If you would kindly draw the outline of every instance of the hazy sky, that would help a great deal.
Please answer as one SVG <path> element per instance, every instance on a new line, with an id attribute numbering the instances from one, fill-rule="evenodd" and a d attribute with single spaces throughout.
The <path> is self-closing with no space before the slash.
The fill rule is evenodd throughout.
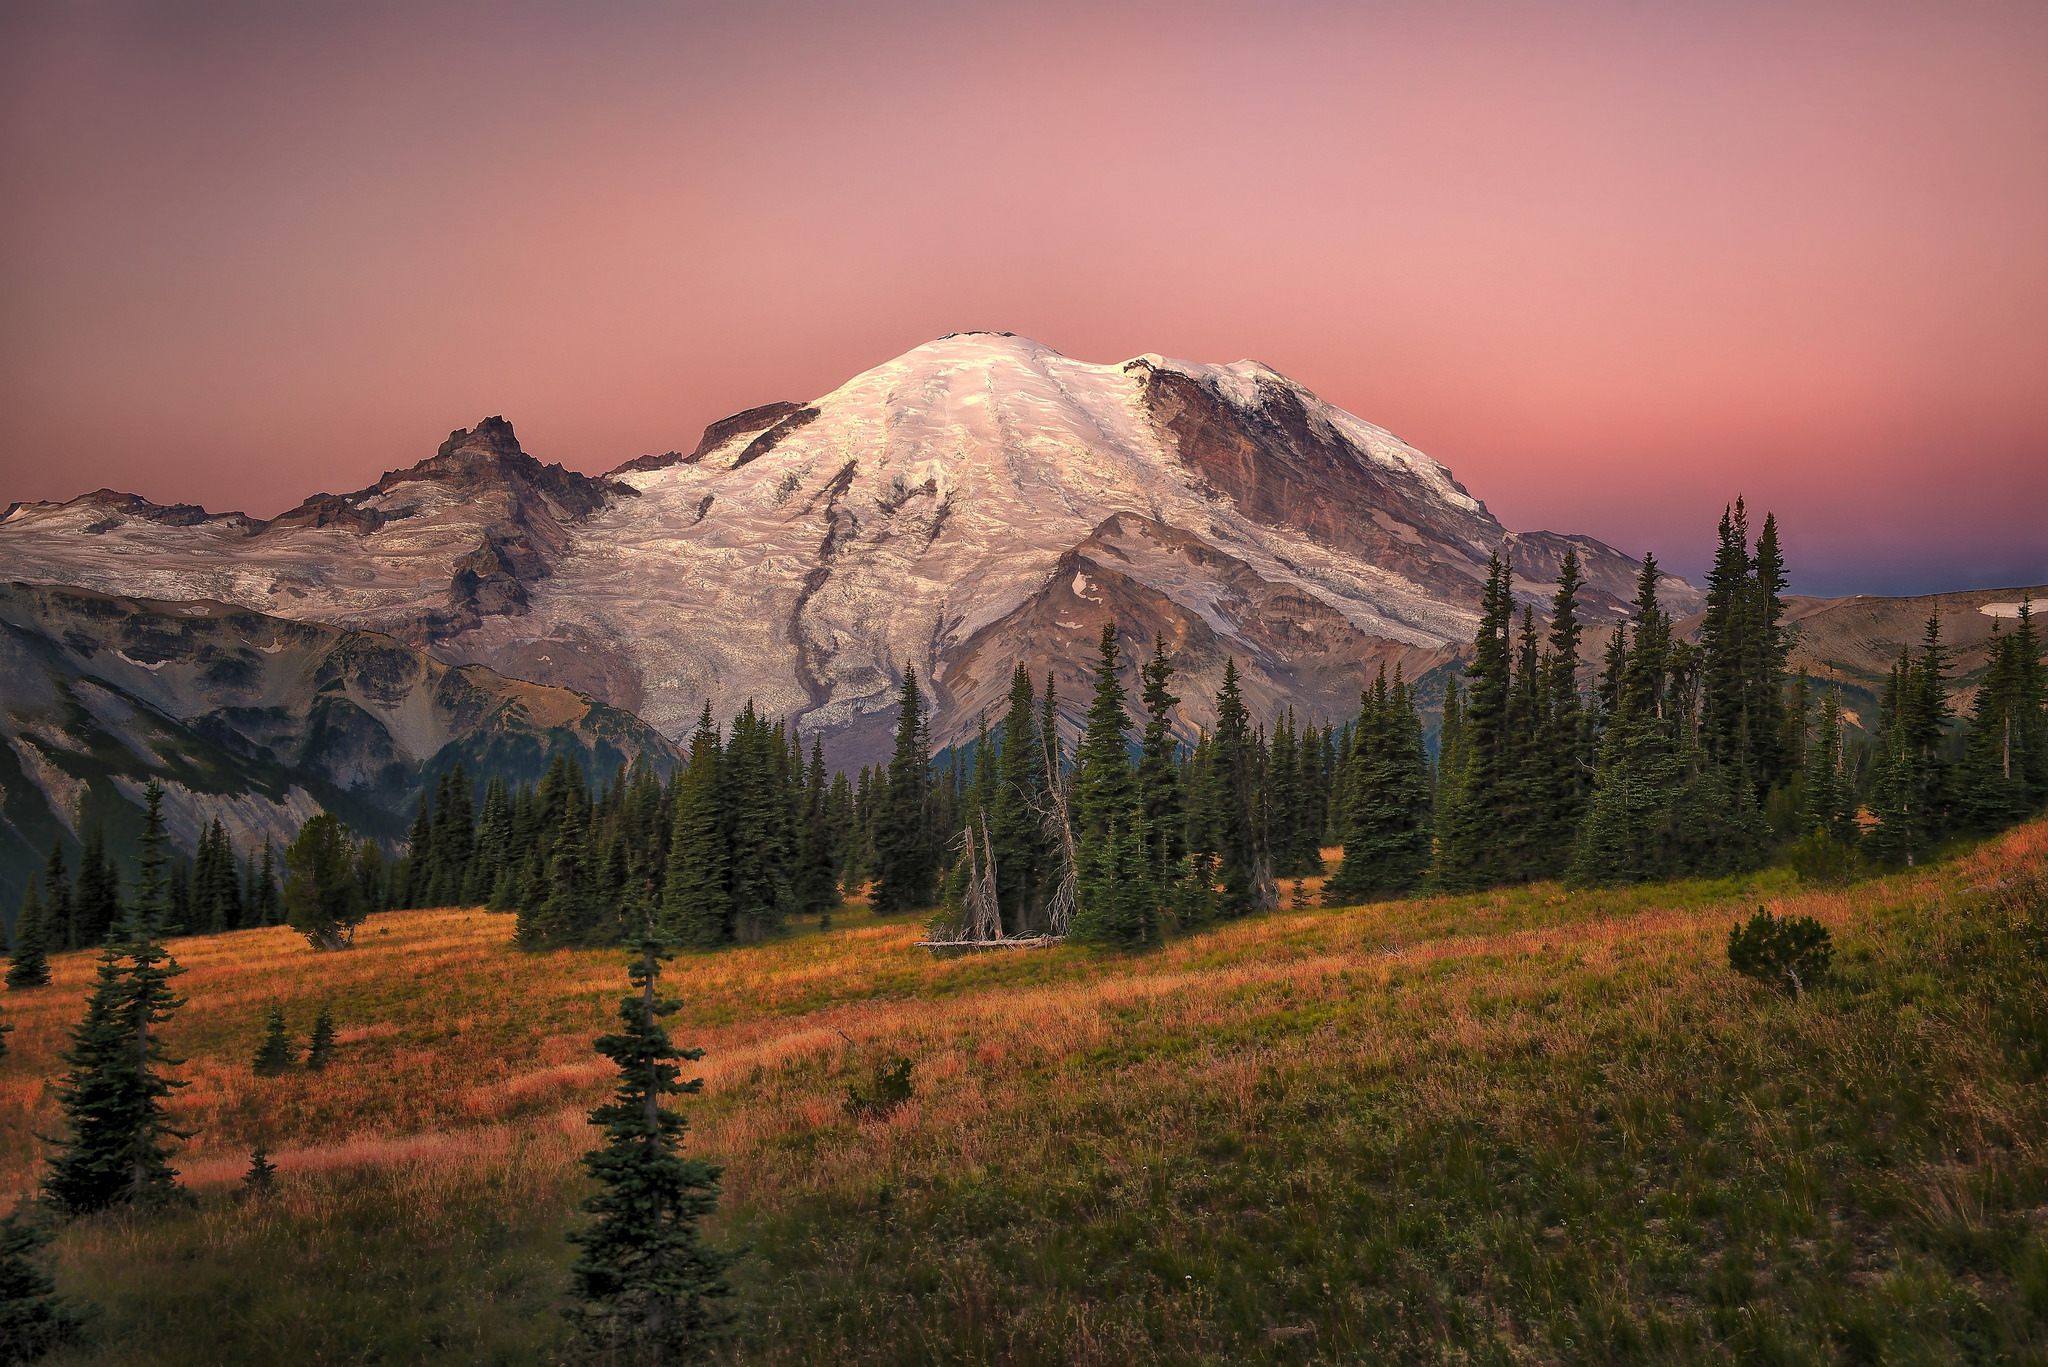
<path id="1" fill-rule="evenodd" d="M 705 422 L 766 400 L 809 398 L 926 339 L 961 328 L 1013 330 L 1090 361 L 1154 351 L 1211 362 L 1255 356 L 1438 457 L 1510 527 L 1583 531 L 1697 574 L 1722 502 L 1739 491 L 1785 521 L 1795 589 L 1894 592 L 2048 581 L 2048 5 L 1516 5 L 750 4 L 711 5 L 6 5 L 0 26 L 0 500 L 68 497 L 99 485 L 263 514 L 426 457 L 450 429 L 502 412 L 534 455 L 589 471 L 695 442 Z"/>

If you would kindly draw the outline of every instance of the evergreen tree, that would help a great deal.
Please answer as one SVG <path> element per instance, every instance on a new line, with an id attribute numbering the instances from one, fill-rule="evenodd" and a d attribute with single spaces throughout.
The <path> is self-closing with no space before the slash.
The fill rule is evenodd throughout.
<path id="1" fill-rule="evenodd" d="M 464 893 L 469 885 L 475 853 L 475 817 L 471 784 L 464 765 L 459 759 L 451 772 L 444 776 L 440 790 L 439 807 L 434 816 L 433 865 L 430 901 L 436 905 L 456 905 L 462 902 Z"/>
<path id="2" fill-rule="evenodd" d="M 594 1048 L 621 1069 L 612 1101 L 589 1112 L 590 1123 L 604 1127 L 607 1143 L 585 1155 L 583 1164 L 602 1189 L 580 1205 L 595 1221 L 568 1237 L 582 1250 L 571 1271 L 577 1306 L 566 1313 L 586 1343 L 597 1351 L 647 1362 L 674 1361 L 701 1351 L 722 1320 L 717 1306 L 730 1292 L 723 1275 L 732 1257 L 703 1244 L 698 1223 L 717 1209 L 720 1168 L 680 1155 L 686 1123 L 681 1114 L 662 1105 L 664 1097 L 700 1093 L 702 1080 L 680 1081 L 679 1062 L 700 1060 L 703 1050 L 677 1048 L 660 1022 L 680 1004 L 658 995 L 660 971 L 669 949 L 650 924 L 629 967 L 634 992 L 620 1001 L 621 1030 L 598 1038 Z"/>
<path id="3" fill-rule="evenodd" d="M 147 791 L 137 902 L 100 954 L 95 991 L 62 1059 L 69 1068 L 57 1092 L 68 1132 L 51 1158 L 44 1195 L 59 1209 L 79 1215 L 117 1204 L 143 1204 L 162 1199 L 175 1190 L 176 1171 L 169 1166 L 168 1139 L 189 1137 L 171 1126 L 163 1102 L 182 1083 L 160 1071 L 181 1061 L 165 1054 L 158 1029 L 183 1002 L 170 991 L 169 982 L 182 971 L 160 941 L 158 928 L 164 908 L 162 789 L 153 779 Z"/>
<path id="4" fill-rule="evenodd" d="M 336 815 L 322 812 L 309 819 L 285 851 L 286 878 L 283 899 L 286 922 L 316 949 L 336 950 L 348 947 L 365 913 L 357 883 L 350 833 Z"/>
<path id="5" fill-rule="evenodd" d="M 512 835 L 510 806 L 502 779 L 494 774 L 488 781 L 476 835 L 474 854 L 462 888 L 461 901 L 466 905 L 486 905 L 499 911 L 503 908 L 490 905 L 503 874 L 511 848 Z M 647 840 L 649 832 L 639 832 L 641 840 Z"/>
<path id="6" fill-rule="evenodd" d="M 924 715 L 914 667 L 906 666 L 900 701 L 898 729 L 881 810 L 877 813 L 874 838 L 878 874 L 872 900 L 876 912 L 887 913 L 931 906 L 937 869 L 929 825 L 929 762 Z"/>
<path id="7" fill-rule="evenodd" d="M 723 772 L 727 845 L 727 873 L 734 937 L 752 943 L 776 932 L 797 909 L 791 884 L 788 787 L 781 773 L 786 761 L 786 750 L 775 729 L 758 716 L 750 699 L 734 722 L 726 750 Z"/>
<path id="8" fill-rule="evenodd" d="M 77 925 L 75 914 L 75 901 L 67 870 L 60 837 L 53 840 L 45 863 L 44 876 L 44 915 L 46 940 L 56 949 L 76 949 Z"/>
<path id="9" fill-rule="evenodd" d="M 1270 847 L 1275 877 L 1298 877 L 1309 871 L 1309 861 L 1313 853 L 1301 830 L 1305 804 L 1300 782 L 1299 741 L 1291 707 L 1276 716 L 1266 767 L 1266 812 Z"/>
<path id="10" fill-rule="evenodd" d="M 10 1365 L 30 1363 L 74 1340 L 85 1323 L 85 1316 L 75 1307 L 55 1293 L 55 1281 L 43 1267 L 38 1256 L 52 1236 L 19 1212 L 0 1219 L 0 1360 Z"/>
<path id="11" fill-rule="evenodd" d="M 2039 806 L 2031 774 L 2036 767 L 2035 752 L 2042 741 L 2038 651 L 2032 640 L 2031 603 L 2022 603 L 2019 631 L 2003 634 L 1994 618 L 1989 665 L 1980 683 L 1966 740 L 1963 762 L 1956 776 L 1956 806 L 1963 822 L 1988 833 L 2025 819 Z"/>
<path id="12" fill-rule="evenodd" d="M 1622 883 L 1666 876 L 1673 860 L 1669 844 L 1672 805 L 1685 776 L 1685 762 L 1664 712 L 1671 625 L 1658 600 L 1655 556 L 1646 555 L 1638 581 L 1630 646 L 1617 683 L 1615 704 L 1604 728 L 1594 792 L 1574 849 L 1569 878 L 1576 884 Z"/>
<path id="13" fill-rule="evenodd" d="M 427 796 L 422 792 L 408 838 L 408 850 L 401 882 L 402 889 L 401 906 L 408 908 L 421 908 L 429 904 L 434 874 L 433 843 L 433 820 Z"/>
<path id="14" fill-rule="evenodd" d="M 79 873 L 74 898 L 72 928 L 66 939 L 66 948 L 75 949 L 102 942 L 122 916 L 118 873 L 106 849 L 103 828 L 95 822 L 88 825 L 83 843 Z"/>
<path id="15" fill-rule="evenodd" d="M 1035 689 L 1023 663 L 1014 668 L 1003 722 L 989 832 L 997 868 L 997 895 L 1007 935 L 1020 936 L 1036 926 L 1041 912 L 1039 875 L 1044 856 L 1041 808 L 1046 767 L 1034 713 Z"/>
<path id="16" fill-rule="evenodd" d="M 1533 878 L 1558 878 L 1566 869 L 1589 795 L 1593 756 L 1588 751 L 1589 723 L 1577 689 L 1581 628 L 1577 615 L 1577 595 L 1585 583 L 1575 550 L 1566 549 L 1552 603 L 1543 671 L 1538 731 L 1529 783 L 1531 804 L 1528 873 Z"/>
<path id="17" fill-rule="evenodd" d="M 1459 746 L 1461 762 L 1458 771 L 1445 770 L 1446 781 L 1440 791 L 1435 882 L 1447 890 L 1479 889 L 1504 880 L 1507 873 L 1503 847 L 1509 835 L 1504 820 L 1511 797 L 1516 756 L 1510 707 L 1513 607 L 1510 565 L 1496 553 L 1490 560 L 1473 660 L 1465 670 L 1470 689 L 1463 711 Z"/>
<path id="18" fill-rule="evenodd" d="M 274 1000 L 267 1011 L 264 1034 L 252 1062 L 253 1071 L 260 1076 L 274 1076 L 290 1069 L 296 1062 L 296 1052 L 288 1035 L 284 1007 Z"/>
<path id="19" fill-rule="evenodd" d="M 1855 817 L 1856 805 L 1852 788 L 1843 770 L 1842 755 L 1843 725 L 1838 690 L 1830 690 L 1823 698 L 1817 733 L 1805 761 L 1805 788 L 1801 827 L 1804 832 L 1816 832 L 1843 846 L 1854 845 L 1858 832 Z"/>
<path id="20" fill-rule="evenodd" d="M 841 903 L 837 883 L 837 862 L 828 786 L 821 739 L 814 738 L 803 794 L 798 848 L 796 902 L 800 914 L 819 917 L 821 926 L 829 925 L 831 911 Z M 977 770 L 987 767 L 978 759 Z"/>
<path id="21" fill-rule="evenodd" d="M 250 1165 L 243 1178 L 245 1189 L 258 1196 L 267 1195 L 274 1187 L 277 1168 L 269 1159 L 268 1147 L 260 1142 L 252 1149 Z"/>
<path id="22" fill-rule="evenodd" d="M 1180 700 L 1170 689 L 1175 670 L 1165 651 L 1162 637 L 1156 635 L 1153 657 L 1141 670 L 1142 698 L 1148 716 L 1143 733 L 1137 777 L 1140 813 L 1151 838 L 1150 868 L 1153 885 L 1164 890 L 1187 851 L 1186 825 L 1172 710 Z"/>
<path id="23" fill-rule="evenodd" d="M 1217 697 L 1217 720 L 1208 779 L 1213 796 L 1215 854 L 1221 890 L 1219 908 L 1225 915 L 1240 915 L 1253 910 L 1270 910 L 1278 904 L 1259 808 L 1261 784 L 1257 746 L 1243 698 L 1234 659 L 1227 659 L 1225 675 Z"/>
<path id="24" fill-rule="evenodd" d="M 47 956 L 48 944 L 45 911 L 36 880 L 30 878 L 15 923 L 9 968 L 5 979 L 8 989 L 23 989 L 44 986 L 50 982 L 50 969 Z"/>
<path id="25" fill-rule="evenodd" d="M 1127 733 L 1131 724 L 1125 701 L 1127 696 L 1119 678 L 1120 657 L 1113 623 L 1103 624 L 1094 671 L 1094 690 L 1085 726 L 1075 753 L 1072 814 L 1077 836 L 1083 843 L 1105 840 L 1111 821 L 1127 824 L 1137 796 Z"/>
<path id="26" fill-rule="evenodd" d="M 1325 906 L 1413 892 L 1421 886 L 1432 859 L 1427 755 L 1412 692 L 1405 684 L 1398 668 L 1391 689 L 1382 667 L 1372 689 L 1363 696 L 1346 789 L 1347 806 L 1342 818 L 1343 862 L 1323 890 Z"/>
<path id="27" fill-rule="evenodd" d="M 1882 721 L 1886 755 L 1872 803 L 1879 825 L 1868 848 L 1878 859 L 1911 864 L 1919 852 L 1948 833 L 1952 822 L 1952 765 L 1942 751 L 1950 713 L 1947 697 L 1948 649 L 1941 639 L 1939 612 L 1928 617 L 1918 658 L 1903 650 L 1886 688 Z"/>
<path id="28" fill-rule="evenodd" d="M 1078 905 L 1069 934 L 1076 942 L 1102 944 L 1130 950 L 1158 942 L 1161 936 L 1158 899 L 1151 861 L 1151 850 L 1145 824 L 1135 805 L 1112 817 L 1104 835 L 1079 842 L 1080 869 Z"/>
<path id="29" fill-rule="evenodd" d="M 730 941 L 733 935 L 731 901 L 727 891 L 725 824 L 721 775 L 723 748 L 707 702 L 691 742 L 688 765 L 677 774 L 674 819 L 662 913 L 665 934 L 694 948 L 708 948 Z"/>
<path id="30" fill-rule="evenodd" d="M 594 915 L 585 821 L 577 818 L 572 809 L 553 842 L 547 877 L 547 894 L 538 907 L 520 909 L 515 930 L 515 943 L 524 950 L 545 950 L 579 943 Z"/>
<path id="31" fill-rule="evenodd" d="M 318 1071 L 323 1070 L 333 1061 L 336 1045 L 336 1030 L 331 1010 L 323 1005 L 318 1014 L 310 1036 L 310 1045 L 306 1061 L 308 1068 Z"/>
<path id="32" fill-rule="evenodd" d="M 282 923 L 282 908 L 274 847 L 266 835 L 254 881 L 254 894 L 249 907 L 253 925 L 270 926 Z"/>

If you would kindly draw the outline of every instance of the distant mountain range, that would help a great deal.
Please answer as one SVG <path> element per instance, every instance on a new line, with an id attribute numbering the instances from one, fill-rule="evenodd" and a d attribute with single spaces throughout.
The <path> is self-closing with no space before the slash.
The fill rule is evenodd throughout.
<path id="1" fill-rule="evenodd" d="M 0 521 L 0 556 L 11 576 L 168 600 L 215 599 L 291 618 L 382 631 L 443 659 L 580 690 L 680 736 L 706 701 L 723 717 L 747 700 L 825 738 L 835 763 L 852 765 L 884 754 L 895 693 L 906 664 L 931 683 L 939 746 L 971 736 L 980 710 L 998 708 L 1015 663 L 1059 673 L 1072 716 L 1100 623 L 1115 616 L 1134 651 L 1162 635 L 1184 668 L 1184 730 L 1205 722 L 1226 655 L 1238 659 L 1253 708 L 1342 717 L 1354 709 L 1360 677 L 1387 663 L 1415 677 L 1443 667 L 1471 638 L 1488 554 L 1505 548 L 1527 599 L 1542 602 L 1567 546 L 1586 564 L 1590 616 L 1619 616 L 1640 562 L 1590 538 L 1507 530 L 1436 461 L 1255 361 L 1206 366 L 1149 355 L 1111 366 L 1083 363 L 1011 334 L 971 333 L 923 345 L 809 403 L 773 403 L 713 424 L 693 451 L 638 458 L 597 479 L 534 460 L 499 417 L 452 435 L 433 457 L 350 495 L 321 494 L 269 522 L 101 490 L 63 504 L 15 504 Z M 1699 591 L 1673 576 L 1663 590 L 1679 612 L 1700 605 Z"/>
<path id="2" fill-rule="evenodd" d="M 1079 720 L 1101 623 L 1113 619 L 1131 656 L 1163 637 L 1180 668 L 1182 736 L 1208 723 L 1226 658 L 1237 660 L 1255 716 L 1349 717 L 1371 672 L 1399 665 L 1432 706 L 1469 649 L 1489 554 L 1512 556 L 1518 596 L 1542 609 L 1567 547 L 1585 564 L 1589 659 L 1632 595 L 1641 562 L 1586 536 L 1508 530 L 1438 462 L 1257 362 L 1205 366 L 1149 354 L 1110 366 L 1080 362 L 1011 334 L 963 333 L 925 344 L 809 402 L 773 402 L 712 424 L 692 451 L 639 457 L 595 478 L 528 456 L 502 417 L 453 433 L 431 457 L 351 494 L 319 494 L 269 521 L 101 490 L 61 503 L 13 504 L 0 518 L 0 573 L 23 582 L 7 589 L 0 843 L 37 845 L 84 800 L 111 814 L 151 772 L 171 782 L 178 821 L 220 808 L 246 837 L 285 833 L 305 811 L 330 806 L 370 832 L 393 834 L 422 782 L 461 755 L 478 767 L 530 777 L 552 744 L 569 744 L 596 770 L 642 753 L 664 765 L 706 701 L 722 720 L 748 700 L 824 740 L 834 766 L 853 767 L 886 754 L 904 667 L 927 682 L 938 748 L 970 739 L 982 711 L 998 714 L 1014 666 L 1058 677 L 1064 716 Z M 1844 682 L 1855 715 L 1868 718 L 1885 669 L 1938 606 L 1964 673 L 1982 666 L 1988 604 L 2018 602 L 2020 589 L 1909 599 L 1793 599 L 1798 665 Z M 1666 575 L 1659 591 L 1681 619 L 1704 605 L 1694 585 Z"/>
<path id="3" fill-rule="evenodd" d="M 274 617 L 216 602 L 159 603 L 71 588 L 0 583 L 0 904 L 10 916 L 25 879 L 59 838 L 74 848 L 86 822 L 103 822 L 116 848 L 131 847 L 143 788 L 152 776 L 165 784 L 167 825 L 176 844 L 189 850 L 203 825 L 219 815 L 244 852 L 268 837 L 282 845 L 304 819 L 322 810 L 334 810 L 362 833 L 388 839 L 403 836 L 406 816 L 425 786 L 460 760 L 474 772 L 537 779 L 556 750 L 567 750 L 599 774 L 643 756 L 665 773 L 680 759 L 672 744 L 637 717 L 568 690 L 506 678 L 482 666 L 453 667 L 387 636 Z"/>

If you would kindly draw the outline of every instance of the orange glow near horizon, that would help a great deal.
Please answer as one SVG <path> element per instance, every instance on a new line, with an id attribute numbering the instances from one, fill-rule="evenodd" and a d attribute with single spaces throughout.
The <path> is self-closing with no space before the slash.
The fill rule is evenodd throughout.
<path id="1" fill-rule="evenodd" d="M 0 499 L 68 497 L 99 486 L 269 515 L 315 491 L 353 489 L 429 454 L 449 429 L 503 412 L 532 454 L 588 471 L 694 443 L 705 422 L 765 401 L 810 398 L 925 339 L 966 327 L 1015 331 L 1095 362 L 1153 351 L 1215 362 L 1255 356 L 1441 459 L 1511 527 L 1583 531 L 1697 574 L 1721 503 L 1739 491 L 1786 522 L 1796 590 L 1904 592 L 2048 580 L 2048 10 L 2038 5 L 1644 7 L 803 5 L 378 9 L 115 5 L 57 15 L 0 15 L 5 194 L 0 196 Z"/>

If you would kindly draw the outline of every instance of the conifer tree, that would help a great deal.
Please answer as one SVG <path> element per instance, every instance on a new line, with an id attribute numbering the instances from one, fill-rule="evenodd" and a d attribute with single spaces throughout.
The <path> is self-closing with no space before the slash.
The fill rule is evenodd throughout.
<path id="1" fill-rule="evenodd" d="M 41 1264 L 39 1253 L 53 1236 L 19 1211 L 0 1220 L 0 1360 L 10 1364 L 32 1362 L 72 1341 L 83 1327 L 86 1318 L 80 1310 L 56 1294 L 54 1280 Z"/>
<path id="2" fill-rule="evenodd" d="M 277 1167 L 269 1161 L 267 1146 L 260 1141 L 252 1150 L 250 1164 L 243 1178 L 245 1188 L 253 1194 L 260 1196 L 266 1195 L 274 1188 Z"/>
<path id="3" fill-rule="evenodd" d="M 726 886 L 726 851 L 722 782 L 723 748 L 707 702 L 691 742 L 688 765 L 677 774 L 674 821 L 662 913 L 665 934 L 693 948 L 709 948 L 729 941 L 733 934 L 731 902 Z"/>
<path id="4" fill-rule="evenodd" d="M 1594 792 L 1574 849 L 1568 878 L 1576 884 L 1622 883 L 1665 876 L 1670 866 L 1669 829 L 1672 804 L 1685 775 L 1684 762 L 1664 710 L 1671 625 L 1657 597 L 1657 568 L 1654 556 L 1646 555 L 1639 575 L 1630 646 L 1618 680 L 1615 704 L 1604 728 Z"/>
<path id="5" fill-rule="evenodd" d="M 1156 634 L 1152 659 L 1141 669 L 1142 696 L 1147 718 L 1142 738 L 1137 778 L 1140 812 L 1151 839 L 1150 867 L 1153 884 L 1164 891 L 1187 852 L 1186 825 L 1172 710 L 1181 699 L 1170 691 L 1175 670 L 1164 648 L 1163 637 Z"/>
<path id="6" fill-rule="evenodd" d="M 1831 690 L 1823 696 L 1816 737 L 1805 762 L 1806 781 L 1801 826 L 1804 832 L 1817 832 L 1842 846 L 1854 845 L 1858 832 L 1855 817 L 1855 799 L 1842 766 L 1843 723 L 1838 690 Z"/>
<path id="7" fill-rule="evenodd" d="M 1144 856 L 1147 841 L 1139 811 L 1138 787 L 1130 762 L 1127 734 L 1130 725 L 1125 692 L 1118 677 L 1119 655 L 1113 624 L 1106 622 L 1101 633 L 1094 691 L 1084 732 L 1077 747 L 1072 806 L 1077 862 L 1077 907 L 1070 933 L 1079 938 L 1127 946 L 1145 943 L 1156 931 L 1156 918 L 1150 914 L 1155 895 Z"/>
<path id="8" fill-rule="evenodd" d="M 355 875 L 354 853 L 347 829 L 335 814 L 323 812 L 309 819 L 285 851 L 286 881 L 282 900 L 287 923 L 317 949 L 336 950 L 348 947 L 365 913 Z"/>
<path id="9" fill-rule="evenodd" d="M 1361 712 L 1351 753 L 1351 773 L 1346 786 L 1347 806 L 1342 818 L 1343 861 L 1324 889 L 1325 906 L 1403 894 L 1419 889 L 1431 864 L 1432 848 L 1426 751 L 1413 696 L 1397 668 L 1391 688 L 1382 667 L 1372 688 L 1361 697 Z"/>
<path id="10" fill-rule="evenodd" d="M 1160 940 L 1159 904 L 1144 821 L 1134 804 L 1112 818 L 1104 835 L 1080 841 L 1080 896 L 1069 934 L 1075 941 L 1135 950 Z"/>
<path id="11" fill-rule="evenodd" d="M 75 949 L 102 942 L 122 916 L 118 873 L 106 849 L 104 831 L 98 822 L 88 824 L 83 843 L 79 874 L 74 891 L 72 929 L 66 940 L 66 948 Z"/>
<path id="12" fill-rule="evenodd" d="M 400 903 L 404 908 L 420 908 L 426 906 L 430 899 L 434 871 L 433 848 L 433 820 L 427 795 L 423 792 L 418 802 L 415 818 L 410 829 L 404 871 L 401 878 L 402 892 Z"/>
<path id="13" fill-rule="evenodd" d="M 1238 916 L 1253 910 L 1269 910 L 1277 905 L 1277 893 L 1259 811 L 1260 780 L 1257 745 L 1243 698 L 1234 659 L 1228 659 L 1216 706 L 1216 730 L 1212 739 L 1209 772 L 1215 825 L 1211 828 L 1220 892 L 1219 909 L 1226 915 Z"/>
<path id="14" fill-rule="evenodd" d="M 1126 821 L 1136 802 L 1136 784 L 1129 757 L 1127 696 L 1119 678 L 1120 657 L 1113 623 L 1103 624 L 1094 671 L 1094 690 L 1085 726 L 1075 753 L 1072 811 L 1077 837 L 1084 842 L 1105 839 L 1111 821 Z"/>
<path id="15" fill-rule="evenodd" d="M 814 738 L 803 794 L 798 855 L 797 907 L 801 915 L 820 917 L 821 925 L 829 925 L 831 911 L 841 903 L 837 883 L 837 864 L 830 809 L 830 796 L 820 738 Z M 978 759 L 977 770 L 985 767 Z"/>
<path id="16" fill-rule="evenodd" d="M 530 950 L 550 949 L 579 943 L 594 915 L 585 821 L 578 818 L 572 808 L 553 842 L 547 873 L 547 894 L 537 907 L 520 909 L 515 930 L 515 941 L 520 948 Z"/>
<path id="17" fill-rule="evenodd" d="M 1566 549 L 1551 607 L 1534 774 L 1530 778 L 1532 800 L 1529 875 L 1535 878 L 1556 878 L 1564 872 L 1587 805 L 1593 757 L 1586 748 L 1590 730 L 1578 690 L 1579 648 L 1582 629 L 1577 616 L 1577 595 L 1585 583 L 1575 549 Z"/>
<path id="18" fill-rule="evenodd" d="M 284 1009 L 281 1003 L 273 1001 L 267 1011 L 264 1034 L 252 1062 L 253 1071 L 260 1076 L 274 1076 L 288 1070 L 296 1061 L 296 1052 L 288 1035 Z"/>
<path id="19" fill-rule="evenodd" d="M 786 751 L 774 728 L 759 717 L 750 699 L 734 722 L 726 749 L 721 779 L 726 813 L 727 873 L 734 937 L 746 942 L 758 941 L 780 929 L 786 917 L 797 911 L 791 881 L 787 785 L 780 772 L 786 765 Z"/>
<path id="20" fill-rule="evenodd" d="M 24 989 L 45 986 L 50 982 L 50 969 L 47 956 L 48 942 L 45 911 L 36 880 L 32 877 L 28 882 L 15 924 L 9 968 L 5 980 L 9 989 Z"/>
<path id="21" fill-rule="evenodd" d="M 594 1047 L 621 1070 L 613 1099 L 589 1113 L 590 1123 L 604 1127 L 607 1143 L 583 1156 L 585 1168 L 602 1188 L 580 1206 L 595 1221 L 568 1237 L 582 1250 L 571 1270 L 577 1305 L 566 1314 L 587 1345 L 596 1351 L 643 1362 L 679 1361 L 702 1350 L 721 1322 L 720 1304 L 730 1293 L 723 1276 L 732 1256 L 703 1244 L 698 1223 L 717 1209 L 720 1168 L 680 1154 L 687 1121 L 662 1099 L 700 1093 L 702 1080 L 680 1081 L 679 1062 L 700 1060 L 703 1050 L 677 1048 L 660 1022 L 680 1004 L 657 993 L 668 945 L 649 924 L 630 962 L 631 993 L 620 1002 L 621 1030 L 599 1037 Z"/>
<path id="22" fill-rule="evenodd" d="M 1514 750 L 1510 705 L 1513 608 L 1510 567 L 1497 553 L 1490 559 L 1473 659 L 1466 669 L 1469 688 L 1462 715 L 1459 770 L 1445 772 L 1436 823 L 1439 837 L 1434 878 L 1438 886 L 1453 891 L 1487 887 L 1505 878 L 1502 846 L 1507 835 L 1503 819 L 1511 793 Z"/>
<path id="23" fill-rule="evenodd" d="M 52 841 L 44 870 L 44 915 L 46 939 L 53 949 L 72 949 L 78 947 L 75 941 L 77 928 L 74 897 L 67 870 L 60 836 Z"/>
<path id="24" fill-rule="evenodd" d="M 251 907 L 252 923 L 261 927 L 282 924 L 282 906 L 277 871 L 275 851 L 270 839 L 266 835 L 254 881 L 255 893 Z"/>
<path id="25" fill-rule="evenodd" d="M 877 865 L 873 902 L 876 912 L 886 913 L 931 906 L 937 869 L 929 825 L 929 758 L 922 702 L 913 666 L 905 666 L 895 747 L 888 770 L 887 786 L 875 824 L 874 842 Z"/>
<path id="26" fill-rule="evenodd" d="M 181 1061 L 165 1054 L 158 1029 L 183 1002 L 170 991 L 169 982 L 182 971 L 158 938 L 165 897 L 162 789 L 153 779 L 147 791 L 136 904 L 100 953 L 95 991 L 62 1059 L 69 1068 L 57 1092 L 68 1130 L 52 1157 L 44 1185 L 45 1196 L 60 1210 L 79 1215 L 117 1204 L 145 1204 L 165 1198 L 175 1190 L 176 1171 L 169 1166 L 168 1139 L 189 1137 L 171 1126 L 163 1102 L 182 1083 L 160 1071 Z"/>
<path id="27" fill-rule="evenodd" d="M 330 1007 L 323 1006 L 318 1013 L 311 1033 L 306 1061 L 307 1067 L 316 1071 L 323 1070 L 333 1061 L 336 1045 L 336 1030 Z"/>
<path id="28" fill-rule="evenodd" d="M 1039 874 L 1044 856 L 1040 813 L 1045 767 L 1035 715 L 1035 691 L 1029 674 L 1021 662 L 1014 668 L 1002 727 L 989 832 L 997 868 L 997 895 L 1006 934 L 1017 936 L 1028 932 L 1038 918 L 1040 893 Z"/>

